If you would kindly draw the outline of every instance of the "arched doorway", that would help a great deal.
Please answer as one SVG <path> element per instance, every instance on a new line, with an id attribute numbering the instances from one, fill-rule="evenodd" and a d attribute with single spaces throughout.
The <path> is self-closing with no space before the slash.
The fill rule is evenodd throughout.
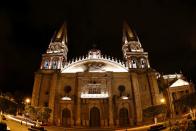
<path id="1" fill-rule="evenodd" d="M 62 126 L 69 127 L 71 126 L 71 113 L 69 109 L 65 108 L 64 110 L 63 108 L 62 115 Z"/>
<path id="2" fill-rule="evenodd" d="M 91 107 L 90 114 L 90 127 L 100 127 L 100 112 L 98 108 L 94 107 L 92 109 Z"/>
<path id="3" fill-rule="evenodd" d="M 119 126 L 124 127 L 125 127 L 129 126 L 129 122 L 128 111 L 126 108 L 121 108 L 119 112 Z"/>

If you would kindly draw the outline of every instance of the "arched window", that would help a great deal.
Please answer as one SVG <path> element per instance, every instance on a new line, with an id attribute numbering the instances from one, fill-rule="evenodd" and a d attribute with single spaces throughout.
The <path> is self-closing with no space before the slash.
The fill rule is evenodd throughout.
<path id="1" fill-rule="evenodd" d="M 131 62 L 132 66 L 132 68 L 137 68 L 137 64 L 135 59 L 134 58 Z"/>
<path id="2" fill-rule="evenodd" d="M 57 69 L 58 67 L 58 58 L 54 58 L 52 61 L 52 69 Z"/>
<path id="3" fill-rule="evenodd" d="M 140 61 L 141 62 L 140 65 L 141 63 L 141 68 L 145 68 L 146 62 L 144 61 L 146 60 L 142 58 Z"/>
<path id="4" fill-rule="evenodd" d="M 49 60 L 45 60 L 44 65 L 44 69 L 49 69 Z"/>
<path id="5" fill-rule="evenodd" d="M 52 64 L 52 69 L 57 69 L 58 63 L 58 61 L 53 61 Z"/>

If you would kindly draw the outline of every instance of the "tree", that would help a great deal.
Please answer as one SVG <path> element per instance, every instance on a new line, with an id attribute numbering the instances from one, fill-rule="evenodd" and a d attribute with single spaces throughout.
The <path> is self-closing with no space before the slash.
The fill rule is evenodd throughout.
<path id="1" fill-rule="evenodd" d="M 4 98 L 0 98 L 0 109 L 3 113 L 7 113 L 15 115 L 16 113 L 17 107 L 16 103 L 8 99 Z"/>
<path id="2" fill-rule="evenodd" d="M 41 110 L 40 117 L 40 121 L 43 121 L 41 122 L 47 123 L 49 118 L 50 118 L 50 113 L 53 111 L 51 109 L 47 107 L 43 107 Z"/>
<path id="3" fill-rule="evenodd" d="M 167 110 L 167 108 L 165 104 L 160 104 L 162 105 L 154 105 L 147 108 L 143 110 L 143 113 L 144 117 L 149 118 L 155 118 L 157 115 L 162 114 L 166 114 Z"/>
<path id="4" fill-rule="evenodd" d="M 7 100 L 4 98 L 0 98 L 0 109 L 3 113 L 7 111 L 5 110 L 8 109 L 8 105 L 9 107 Z"/>
<path id="5" fill-rule="evenodd" d="M 179 109 L 182 109 L 189 108 L 191 114 L 190 114 L 193 120 L 194 118 L 195 120 L 195 109 L 194 109 L 196 106 L 196 93 L 190 93 L 192 94 L 185 95 L 183 96 L 179 99 L 175 101 L 174 102 L 175 106 Z"/>
<path id="6" fill-rule="evenodd" d="M 50 108 L 46 107 L 39 107 L 29 106 L 29 105 L 25 107 L 25 112 L 31 119 L 36 120 L 37 120 L 47 123 L 49 118 L 50 118 L 50 114 L 52 111 Z"/>
<path id="7" fill-rule="evenodd" d="M 34 107 L 30 105 L 26 105 L 25 108 L 25 114 L 29 117 L 34 120 L 37 120 L 38 118 L 37 113 L 37 109 Z"/>
<path id="8" fill-rule="evenodd" d="M 24 101 L 26 94 L 24 92 L 20 91 L 16 90 L 18 91 L 15 91 L 13 95 L 14 99 L 17 104 L 17 112 L 18 114 L 22 114 L 22 112 L 23 112 L 25 108 Z"/>
<path id="9" fill-rule="evenodd" d="M 118 88 L 119 92 L 120 92 L 120 96 L 122 96 L 122 94 L 125 90 L 125 86 L 124 85 L 120 85 Z"/>
<path id="10" fill-rule="evenodd" d="M 14 96 L 9 92 L 6 92 L 5 95 L 6 98 L 10 99 Z"/>

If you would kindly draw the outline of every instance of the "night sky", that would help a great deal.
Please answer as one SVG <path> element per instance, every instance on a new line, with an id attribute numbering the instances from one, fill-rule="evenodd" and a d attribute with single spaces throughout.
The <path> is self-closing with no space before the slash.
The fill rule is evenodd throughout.
<path id="1" fill-rule="evenodd" d="M 164 74 L 177 72 L 178 74 L 180 71 L 191 80 L 196 82 L 196 0 L 120 0 L 116 1 L 104 0 L 36 0 L 6 0 L 6 3 L 0 4 L 0 86 L 0 90 L 13 92 L 17 90 L 23 91 L 28 94 L 31 94 L 33 86 L 34 76 L 34 72 L 39 68 L 41 60 L 41 55 L 45 52 L 54 33 L 61 25 L 65 20 L 68 24 L 68 29 L 69 49 L 68 58 L 70 59 L 74 57 L 87 54 L 87 51 L 93 47 L 91 46 L 96 44 L 97 48 L 101 49 L 102 53 L 122 59 L 122 53 L 121 48 L 122 42 L 122 24 L 125 19 L 136 32 L 145 51 L 149 52 L 149 58 L 151 67 Z"/>

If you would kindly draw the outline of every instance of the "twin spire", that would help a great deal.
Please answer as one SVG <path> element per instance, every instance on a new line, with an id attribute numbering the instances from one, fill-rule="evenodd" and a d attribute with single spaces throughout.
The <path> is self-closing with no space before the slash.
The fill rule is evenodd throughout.
<path id="1" fill-rule="evenodd" d="M 55 32 L 53 37 L 52 38 L 48 48 L 45 55 L 44 53 L 42 59 L 41 69 L 61 69 L 66 65 L 67 61 L 68 46 L 67 31 L 67 25 L 68 24 L 64 23 L 57 32 Z M 148 67 L 145 65 L 149 65 L 148 62 L 148 57 L 147 53 L 144 52 L 140 42 L 136 34 L 129 26 L 127 22 L 124 22 L 123 25 L 123 30 L 122 43 L 123 41 L 122 49 L 125 60 L 129 68 L 143 68 Z"/>
<path id="2" fill-rule="evenodd" d="M 64 53 L 65 55 L 66 50 L 68 53 L 67 43 L 68 45 L 67 34 L 67 25 L 65 22 L 60 28 L 58 32 L 55 32 L 53 37 L 52 37 L 51 41 L 47 50 L 47 53 Z"/>
<path id="3" fill-rule="evenodd" d="M 57 33 L 56 31 L 54 34 L 54 35 L 51 40 L 50 44 L 48 48 L 47 53 L 56 53 L 63 52 L 63 48 L 66 48 L 68 43 L 67 32 L 67 26 L 66 21 L 60 28 Z M 138 38 L 136 34 L 130 27 L 126 21 L 124 21 L 123 24 L 123 33 L 122 40 L 123 44 L 127 44 L 128 42 L 133 41 L 138 42 L 140 49 L 141 47 L 141 45 Z"/>

